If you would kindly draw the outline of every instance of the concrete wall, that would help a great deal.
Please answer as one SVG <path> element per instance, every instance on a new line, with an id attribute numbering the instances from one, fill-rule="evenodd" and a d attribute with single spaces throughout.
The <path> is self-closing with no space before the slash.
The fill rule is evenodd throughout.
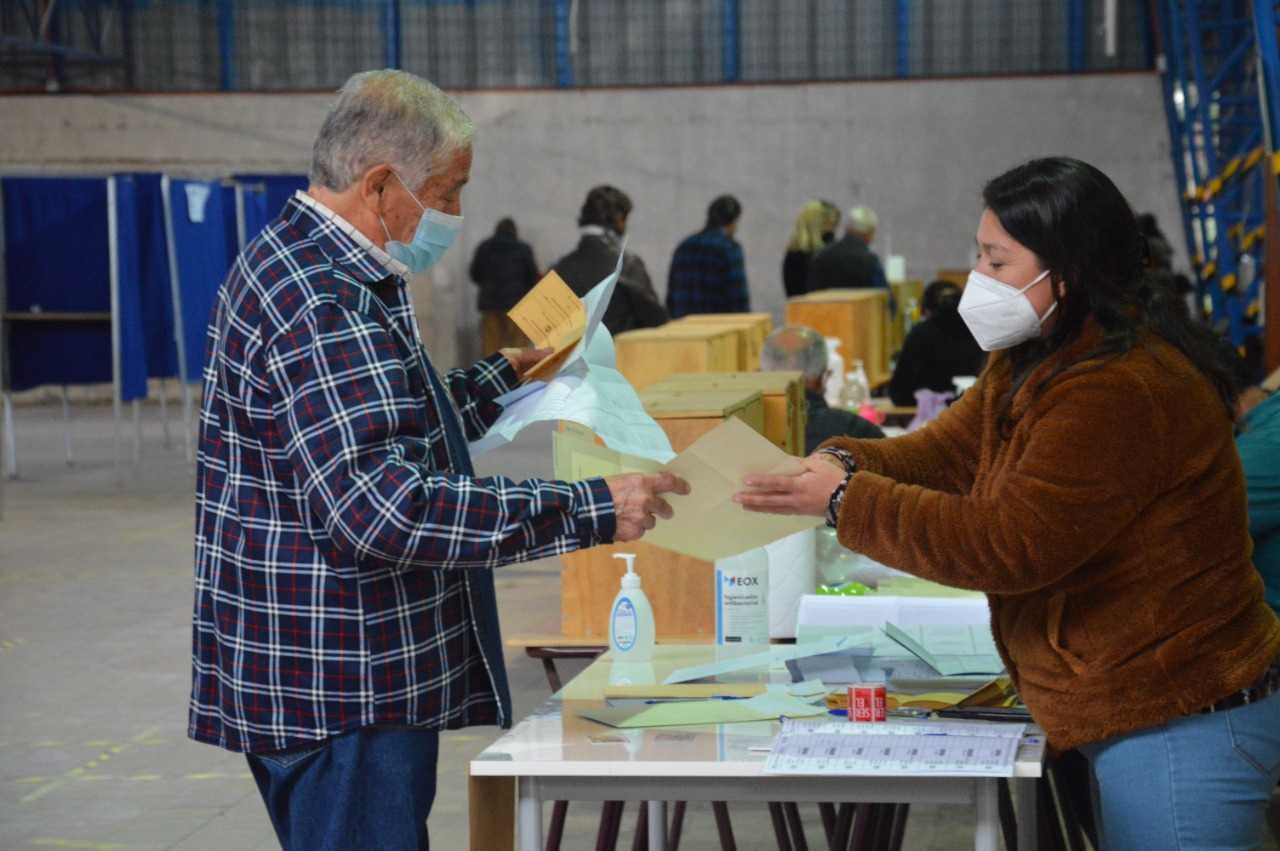
<path id="1" fill-rule="evenodd" d="M 700 228 L 710 199 L 726 191 L 738 195 L 746 210 L 738 234 L 746 252 L 754 308 L 782 317 L 781 259 L 797 210 L 811 196 L 827 197 L 844 208 L 865 202 L 881 217 L 880 250 L 905 255 L 908 276 L 928 279 L 937 268 L 968 266 L 985 180 L 1030 157 L 1063 153 L 1090 161 L 1109 174 L 1138 210 L 1154 211 L 1174 243 L 1181 246 L 1178 204 L 1158 78 L 1147 74 L 667 89 L 469 92 L 456 96 L 479 128 L 472 179 L 463 198 L 467 225 L 443 263 L 414 286 L 424 338 L 442 366 L 474 358 L 474 290 L 464 273 L 474 247 L 503 215 L 513 215 L 544 267 L 576 244 L 575 217 L 588 187 L 610 181 L 632 195 L 636 207 L 629 224 L 629 247 L 644 259 L 661 295 L 671 252 L 681 237 Z M 135 170 L 213 177 L 237 171 L 306 171 L 312 139 L 329 103 L 328 94 L 276 95 L 29 96 L 0 98 L 0 173 Z"/>

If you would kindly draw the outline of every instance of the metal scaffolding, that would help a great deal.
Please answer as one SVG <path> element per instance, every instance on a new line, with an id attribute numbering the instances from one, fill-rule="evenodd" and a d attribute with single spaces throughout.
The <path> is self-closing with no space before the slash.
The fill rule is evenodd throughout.
<path id="1" fill-rule="evenodd" d="M 1265 0 L 1158 0 L 1161 55 L 1158 60 L 1164 90 L 1175 171 L 1183 202 L 1186 236 L 1196 278 L 1197 301 L 1208 318 L 1242 348 L 1262 332 L 1267 205 L 1275 203 L 1275 145 L 1270 129 L 1280 89 L 1270 78 L 1280 73 L 1280 53 L 1277 49 L 1276 4 Z"/>

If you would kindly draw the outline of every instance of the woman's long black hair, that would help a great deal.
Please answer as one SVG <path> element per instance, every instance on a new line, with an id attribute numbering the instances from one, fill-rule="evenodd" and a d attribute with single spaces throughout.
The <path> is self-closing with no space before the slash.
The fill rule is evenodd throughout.
<path id="1" fill-rule="evenodd" d="M 1193 320 L 1185 302 L 1169 287 L 1146 272 L 1147 249 L 1131 207 L 1111 180 L 1097 168 L 1075 159 L 1058 157 L 1032 160 L 990 181 L 983 190 L 983 200 L 1009 235 L 1034 253 L 1057 287 L 1060 280 L 1064 292 L 1057 299 L 1056 320 L 1044 335 L 1007 350 L 1014 381 L 1000 409 L 999 423 L 1002 433 L 1012 398 L 1037 366 L 1078 337 L 1090 317 L 1103 328 L 1104 342 L 1076 362 L 1059 364 L 1040 386 L 1076 363 L 1119 355 L 1132 349 L 1142 328 L 1156 334 L 1183 353 L 1216 387 L 1229 417 L 1233 415 L 1237 395 L 1232 382 L 1213 351 L 1208 329 Z"/>

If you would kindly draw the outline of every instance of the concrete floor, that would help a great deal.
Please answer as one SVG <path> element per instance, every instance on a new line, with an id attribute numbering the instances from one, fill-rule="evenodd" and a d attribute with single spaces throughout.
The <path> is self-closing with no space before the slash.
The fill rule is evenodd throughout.
<path id="1" fill-rule="evenodd" d="M 14 411 L 19 478 L 4 483 L 0 541 L 0 849 L 60 848 L 143 851 L 249 851 L 279 847 L 242 757 L 185 738 L 189 671 L 193 481 L 176 422 L 166 445 L 158 406 L 142 407 L 141 461 L 131 464 L 128 424 L 119 441 L 125 462 L 117 467 L 116 430 L 109 405 L 75 405 L 71 411 L 75 465 L 66 464 L 61 409 L 53 405 L 27 405 Z M 468 848 L 466 763 L 499 733 L 491 727 L 443 735 L 439 793 L 430 823 L 434 849 L 451 851 Z M 502 569 L 497 582 L 505 632 L 554 632 L 558 629 L 559 601 L 558 567 L 549 561 Z M 908 849 L 971 848 L 971 811 L 965 807 L 913 807 L 905 844 Z M 546 431 L 521 436 L 516 444 L 477 459 L 479 471 L 521 477 L 550 474 L 550 438 Z M 507 661 L 517 715 L 526 714 L 549 695 L 540 663 L 512 653 Z M 776 847 L 764 806 L 737 804 L 730 808 L 739 851 L 767 851 Z M 571 805 L 564 849 L 594 848 L 597 805 Z M 690 805 L 682 849 L 719 849 L 709 808 Z M 821 830 L 814 807 L 806 807 L 811 848 L 818 848 Z M 634 818 L 629 816 L 618 848 L 630 848 Z M 560 663 L 566 680 L 582 663 Z"/>

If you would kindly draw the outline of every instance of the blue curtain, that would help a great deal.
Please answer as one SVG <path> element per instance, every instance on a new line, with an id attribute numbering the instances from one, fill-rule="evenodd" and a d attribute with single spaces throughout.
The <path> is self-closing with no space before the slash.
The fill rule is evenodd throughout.
<path id="1" fill-rule="evenodd" d="M 187 374 L 183 377 L 188 381 L 199 381 L 202 375 L 207 330 L 214 299 L 238 251 L 235 222 L 234 187 L 212 182 L 172 179 L 169 184 L 173 235 L 177 262 Z M 207 193 L 202 206 L 192 201 L 192 196 Z"/>
<path id="2" fill-rule="evenodd" d="M 10 312 L 31 314 L 32 318 L 9 322 L 9 388 L 20 391 L 44 384 L 104 383 L 112 380 L 110 253 L 107 180 L 101 177 L 69 178 L 6 178 L 0 181 L 4 212 L 6 307 Z M 122 366 L 122 400 L 146 396 L 146 372 L 142 325 L 139 310 L 139 260 L 136 242 L 137 218 L 134 188 L 130 181 L 118 181 L 118 257 L 120 277 L 120 323 Z M 38 315 L 59 314 L 98 314 L 100 318 L 37 319 Z"/>
<path id="3" fill-rule="evenodd" d="M 247 238 L 250 242 L 263 227 L 279 215 L 288 199 L 298 190 L 304 190 L 310 185 L 306 175 L 298 174 L 246 174 L 233 175 L 233 179 L 246 185 L 261 186 L 265 194 L 261 207 L 256 211 L 261 217 L 256 219 L 250 218 L 246 203 L 246 228 Z"/>

